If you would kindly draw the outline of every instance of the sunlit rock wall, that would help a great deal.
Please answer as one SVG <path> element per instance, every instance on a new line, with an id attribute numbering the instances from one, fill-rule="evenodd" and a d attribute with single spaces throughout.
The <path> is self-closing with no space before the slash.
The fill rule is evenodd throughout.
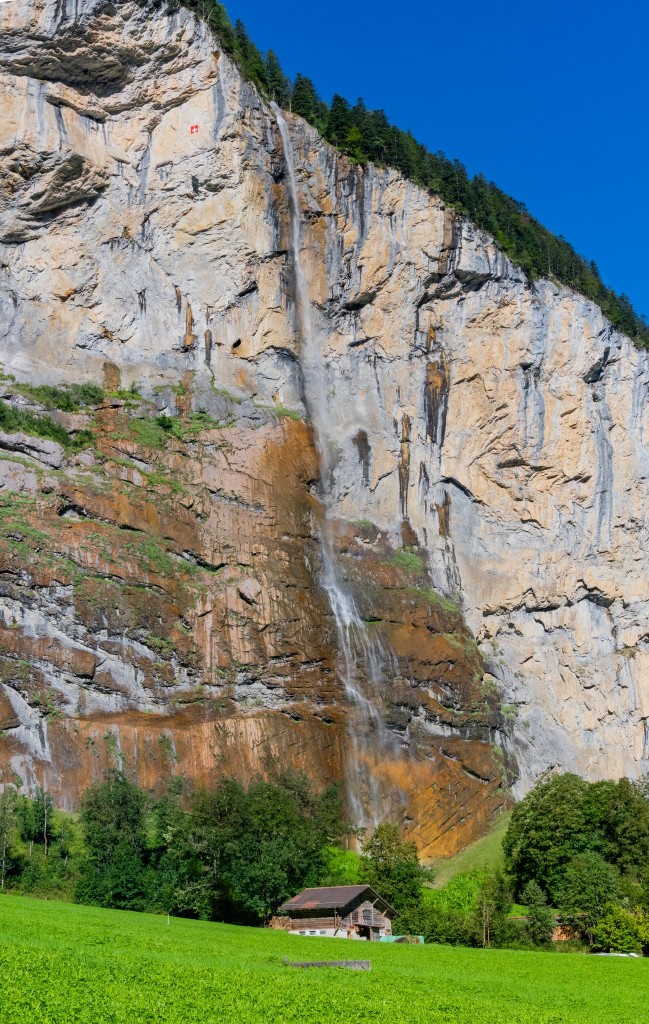
<path id="1" fill-rule="evenodd" d="M 93 428 L 95 453 L 50 452 L 2 438 L 2 652 L 0 718 L 3 781 L 44 782 L 68 806 L 111 759 L 125 759 L 149 786 L 178 771 L 201 785 L 231 770 L 244 779 L 287 759 L 323 783 L 344 774 L 347 742 L 335 629 L 319 581 L 318 465 L 304 409 L 289 246 L 286 171 L 273 115 L 202 26 L 183 10 L 167 15 L 163 4 L 34 1 L 0 5 L 0 354 L 5 374 L 32 384 L 90 380 L 103 384 L 113 397 L 68 429 Z M 390 639 L 400 671 L 380 696 L 384 717 L 403 745 L 402 755 L 384 766 L 385 784 L 405 794 L 404 821 L 426 855 L 451 852 L 483 830 L 493 810 L 551 768 L 576 770 L 594 778 L 640 773 L 645 766 L 649 691 L 647 510 L 649 461 L 649 359 L 611 328 L 593 303 L 545 281 L 531 287 L 485 236 L 394 172 L 352 167 L 301 121 L 290 120 L 305 227 L 303 256 L 328 374 L 322 382 L 338 452 L 333 488 L 341 563 L 362 614 Z M 169 438 L 146 423 L 160 413 L 176 418 Z M 13 403 L 26 400 L 6 378 L 2 395 Z"/>

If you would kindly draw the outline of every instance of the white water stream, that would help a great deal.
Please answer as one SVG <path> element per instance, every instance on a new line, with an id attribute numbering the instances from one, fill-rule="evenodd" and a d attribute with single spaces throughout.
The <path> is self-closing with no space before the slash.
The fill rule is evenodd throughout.
<path id="1" fill-rule="evenodd" d="M 327 367 L 321 344 L 313 325 L 308 286 L 301 255 L 301 219 L 295 174 L 294 155 L 286 121 L 276 103 L 271 103 L 281 136 L 288 177 L 290 217 L 290 247 L 293 264 L 298 328 L 301 339 L 301 363 L 305 404 L 312 424 L 320 465 L 320 493 L 325 513 L 321 542 L 322 554 L 321 585 L 327 594 L 336 624 L 340 654 L 339 671 L 349 701 L 346 791 L 353 824 L 358 827 L 372 828 L 389 814 L 394 801 L 381 785 L 374 768 L 383 755 L 394 757 L 397 753 L 398 744 L 385 725 L 381 711 L 372 696 L 388 680 L 398 674 L 397 659 L 389 645 L 375 630 L 370 631 L 358 612 L 353 596 L 345 585 L 337 561 L 331 517 L 331 478 L 333 470 L 332 446 L 327 427 L 330 420 L 327 386 Z"/>

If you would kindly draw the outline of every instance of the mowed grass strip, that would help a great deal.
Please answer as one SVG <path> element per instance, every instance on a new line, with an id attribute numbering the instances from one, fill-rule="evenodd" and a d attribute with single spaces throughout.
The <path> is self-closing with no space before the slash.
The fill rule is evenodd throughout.
<path id="1" fill-rule="evenodd" d="M 331 939 L 302 939 L 276 932 L 175 919 L 104 910 L 0 895 L 0 1021 L 4 1024 L 244 1024 L 255 1021 L 282 1024 L 376 1024 L 376 1020 L 405 1024 L 648 1024 L 649 962 L 542 953 L 360 944 Z M 283 959 L 340 959 L 361 956 L 372 959 L 371 974 L 339 970 L 301 970 L 284 966 Z"/>

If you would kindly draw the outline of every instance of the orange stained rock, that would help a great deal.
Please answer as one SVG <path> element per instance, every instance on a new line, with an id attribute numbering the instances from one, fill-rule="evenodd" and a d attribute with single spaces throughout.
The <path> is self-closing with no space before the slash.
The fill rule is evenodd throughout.
<path id="1" fill-rule="evenodd" d="M 32 773 L 64 806 L 76 806 L 84 789 L 115 759 L 130 766 L 143 786 L 160 791 L 171 774 L 182 773 L 193 786 L 208 786 L 229 773 L 246 782 L 276 763 L 306 771 L 321 787 L 347 773 L 349 709 L 339 675 L 337 640 L 325 594 L 318 585 L 320 505 L 311 488 L 319 473 L 311 430 L 305 422 L 275 415 L 255 430 L 239 425 L 174 434 L 160 447 L 142 445 L 133 413 L 117 404 L 99 411 L 97 446 L 104 460 L 82 470 L 65 469 L 19 509 L 23 529 L 9 517 L 0 522 L 0 556 L 11 571 L 8 593 L 16 608 L 16 621 L 0 631 L 0 716 L 9 732 L 0 742 L 0 778 L 12 779 L 15 765 L 30 763 Z M 432 596 L 426 578 L 408 563 L 401 564 L 382 532 L 341 522 L 335 530 L 341 560 L 360 609 L 387 637 L 399 661 L 399 677 L 387 680 L 377 695 L 388 723 L 401 735 L 410 723 L 410 747 L 364 751 L 385 798 L 428 858 L 451 852 L 477 835 L 503 800 L 503 775 L 487 739 L 495 710 L 480 693 L 480 657 L 456 607 Z M 31 749 L 22 746 L 16 722 L 41 722 Z M 456 732 L 450 742 L 422 724 L 426 718 Z M 189 425 L 190 396 L 185 397 L 177 414 Z"/>

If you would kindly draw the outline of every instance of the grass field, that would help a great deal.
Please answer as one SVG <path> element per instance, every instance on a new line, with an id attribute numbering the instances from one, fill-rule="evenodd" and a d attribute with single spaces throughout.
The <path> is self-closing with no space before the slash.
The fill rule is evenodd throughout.
<path id="1" fill-rule="evenodd" d="M 504 867 L 504 855 L 502 844 L 512 813 L 504 813 L 499 816 L 492 831 L 487 835 L 471 844 L 456 855 L 435 865 L 435 888 L 440 888 L 447 884 L 456 875 L 482 869 L 495 869 Z"/>
<path id="2" fill-rule="evenodd" d="M 332 939 L 303 939 L 275 932 L 172 919 L 169 927 L 163 918 L 0 895 L 0 1021 L 4 1024 L 245 1024 L 378 1024 L 611 1024 L 646 1024 L 648 1020 L 649 961 L 521 952 L 361 944 Z M 282 959 L 327 959 L 353 956 L 371 958 L 371 974 L 339 970 L 300 970 L 285 966 Z"/>

